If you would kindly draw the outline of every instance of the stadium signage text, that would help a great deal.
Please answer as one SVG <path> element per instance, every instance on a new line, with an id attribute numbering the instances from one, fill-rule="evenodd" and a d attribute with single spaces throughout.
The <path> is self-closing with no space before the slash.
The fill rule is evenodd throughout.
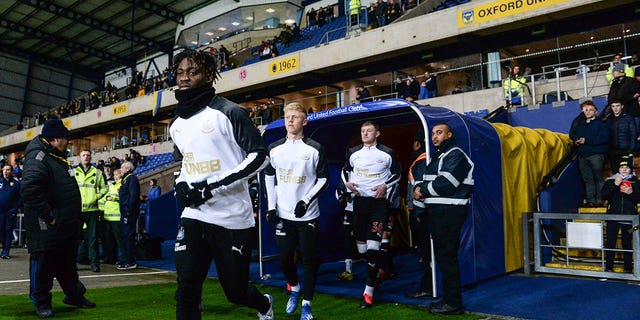
<path id="1" fill-rule="evenodd" d="M 470 26 L 484 22 L 495 20 L 522 13 L 535 10 L 569 1 L 570 0 L 497 0 L 485 4 L 469 8 L 463 8 L 458 10 L 458 27 L 461 28 Z"/>
<path id="2" fill-rule="evenodd" d="M 25 131 L 25 138 L 26 140 L 30 140 L 34 138 L 35 136 L 35 131 L 32 129 L 30 129 Z"/>
<path id="3" fill-rule="evenodd" d="M 270 64 L 269 73 L 270 76 L 276 75 L 282 73 L 293 71 L 299 69 L 299 55 L 296 55 L 275 61 Z"/>
<path id="4" fill-rule="evenodd" d="M 312 120 L 324 118 L 349 113 L 355 113 L 364 111 L 368 111 L 369 109 L 360 105 L 352 105 L 352 106 L 337 108 L 316 112 L 309 114 L 307 119 Z"/>
<path id="5" fill-rule="evenodd" d="M 112 107 L 112 116 L 117 116 L 121 115 L 126 114 L 128 110 L 126 102 L 125 104 L 119 104 Z"/>

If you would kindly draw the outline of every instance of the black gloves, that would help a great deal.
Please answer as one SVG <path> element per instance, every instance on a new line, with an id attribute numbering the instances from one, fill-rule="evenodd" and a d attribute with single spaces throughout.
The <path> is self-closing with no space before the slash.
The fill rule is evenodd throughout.
<path id="1" fill-rule="evenodd" d="M 279 219 L 277 214 L 276 210 L 268 210 L 266 214 L 266 221 L 270 223 L 277 223 Z"/>
<path id="2" fill-rule="evenodd" d="M 306 213 L 308 205 L 307 203 L 306 203 L 302 200 L 300 200 L 296 205 L 295 212 L 294 210 L 294 215 L 298 218 L 299 218 L 303 217 Z"/>
<path id="3" fill-rule="evenodd" d="M 175 185 L 175 195 L 177 200 L 181 206 L 185 207 L 189 207 L 197 203 L 201 204 L 205 202 L 202 199 L 201 193 L 200 193 L 195 189 L 190 188 L 187 182 L 182 181 Z"/>
<path id="4" fill-rule="evenodd" d="M 182 181 L 175 185 L 175 194 L 176 198 L 180 204 L 184 207 L 197 207 L 201 205 L 205 202 L 213 197 L 212 189 L 213 191 L 222 185 L 219 181 L 208 185 L 206 181 L 191 183 L 191 188 L 187 182 Z"/>

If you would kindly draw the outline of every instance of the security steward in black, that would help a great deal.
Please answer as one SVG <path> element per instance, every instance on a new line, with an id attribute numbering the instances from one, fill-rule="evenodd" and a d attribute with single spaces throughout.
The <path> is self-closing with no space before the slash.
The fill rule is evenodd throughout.
<path id="1" fill-rule="evenodd" d="M 423 272 L 417 291 L 407 292 L 405 296 L 412 299 L 430 298 L 432 294 L 431 242 L 430 240 L 431 236 L 427 222 L 427 210 L 423 201 L 414 200 L 414 196 L 413 187 L 423 182 L 425 170 L 427 165 L 425 146 L 425 139 L 424 130 L 420 129 L 414 136 L 413 147 L 415 159 L 410 167 L 408 175 L 408 183 L 406 199 L 406 203 L 409 214 L 412 244 L 417 254 L 420 258 Z"/>
<path id="2" fill-rule="evenodd" d="M 81 198 L 78 186 L 74 176 L 74 172 L 66 158 L 66 153 L 69 137 L 69 132 L 60 119 L 52 119 L 45 122 L 41 134 L 33 139 L 28 145 L 25 152 L 23 177 L 21 191 L 24 202 L 24 223 L 28 239 L 28 251 L 30 255 L 30 299 L 34 302 L 39 317 L 46 318 L 53 317 L 51 291 L 54 277 L 57 279 L 65 295 L 63 303 L 82 308 L 95 308 L 95 304 L 84 297 L 86 289 L 79 280 L 76 263 L 77 248 L 82 233 L 81 210 Z"/>
<path id="3" fill-rule="evenodd" d="M 437 151 L 432 157 L 425 170 L 424 181 L 414 188 L 414 198 L 424 202 L 428 211 L 427 224 L 432 235 L 436 262 L 439 266 L 442 274 L 443 292 L 443 300 L 431 303 L 429 309 L 432 314 L 457 315 L 464 313 L 461 290 L 461 284 L 458 254 L 461 230 L 468 214 L 469 197 L 474 187 L 473 172 L 474 164 L 461 148 L 456 146 L 451 129 L 448 124 L 441 123 L 436 125 L 432 129 L 431 140 Z"/>

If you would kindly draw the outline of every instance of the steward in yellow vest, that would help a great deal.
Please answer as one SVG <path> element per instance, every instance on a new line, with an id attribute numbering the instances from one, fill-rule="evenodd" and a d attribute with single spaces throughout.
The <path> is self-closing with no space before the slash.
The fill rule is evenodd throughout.
<path id="1" fill-rule="evenodd" d="M 104 196 L 108 191 L 108 187 L 106 183 L 102 172 L 91 165 L 91 152 L 88 150 L 82 150 L 80 154 L 80 164 L 75 169 L 75 177 L 80 191 L 82 203 L 82 219 L 86 226 L 84 233 L 84 239 L 78 252 L 78 261 L 89 260 L 92 272 L 100 272 L 100 267 L 98 241 L 97 231 L 100 223 L 100 213 L 98 205 L 98 200 Z"/>
<path id="2" fill-rule="evenodd" d="M 522 105 L 524 94 L 524 87 L 526 82 L 526 78 L 520 75 L 520 66 L 514 66 L 512 70 L 512 74 L 507 78 L 503 80 L 504 95 L 507 102 L 511 101 L 511 105 Z"/>
<path id="3" fill-rule="evenodd" d="M 104 259 L 105 263 L 119 264 L 121 260 L 118 259 L 118 252 L 119 250 L 124 259 L 126 250 L 125 243 L 121 231 L 121 219 L 119 199 L 119 190 L 122 182 L 120 169 L 116 169 L 114 173 L 115 182 L 110 181 L 108 187 L 108 192 L 100 200 L 100 206 L 104 213 L 104 236 L 103 243 Z"/>
<path id="4" fill-rule="evenodd" d="M 121 184 L 121 179 L 119 179 L 114 183 L 110 183 L 108 187 L 108 191 L 103 198 L 100 199 L 100 203 L 102 206 L 101 210 L 105 213 L 103 216 L 105 221 L 112 222 L 120 222 L 120 212 L 119 195 L 118 195 Z"/>

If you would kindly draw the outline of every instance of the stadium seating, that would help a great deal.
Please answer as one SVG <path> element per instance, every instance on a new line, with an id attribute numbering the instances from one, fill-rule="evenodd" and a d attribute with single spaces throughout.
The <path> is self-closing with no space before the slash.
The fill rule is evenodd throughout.
<path id="1" fill-rule="evenodd" d="M 320 43 L 327 32 L 333 30 L 346 26 L 346 16 L 341 16 L 336 18 L 330 23 L 318 28 L 313 29 L 308 27 L 301 29 L 301 40 L 297 42 L 291 42 L 287 48 L 280 43 L 277 43 L 276 46 L 280 55 L 296 52 L 316 45 Z M 343 29 L 331 33 L 330 32 L 328 42 L 346 37 L 346 28 Z M 257 55 L 245 61 L 242 65 L 247 65 L 261 61 L 259 55 Z M 259 46 L 257 46 L 252 48 L 252 52 L 257 52 Z"/>
<path id="2" fill-rule="evenodd" d="M 134 171 L 134 174 L 138 176 L 144 175 L 151 172 L 164 168 L 174 163 L 174 159 L 173 158 L 172 153 L 164 153 L 162 154 L 155 154 L 147 156 L 144 164 L 138 165 Z"/>

